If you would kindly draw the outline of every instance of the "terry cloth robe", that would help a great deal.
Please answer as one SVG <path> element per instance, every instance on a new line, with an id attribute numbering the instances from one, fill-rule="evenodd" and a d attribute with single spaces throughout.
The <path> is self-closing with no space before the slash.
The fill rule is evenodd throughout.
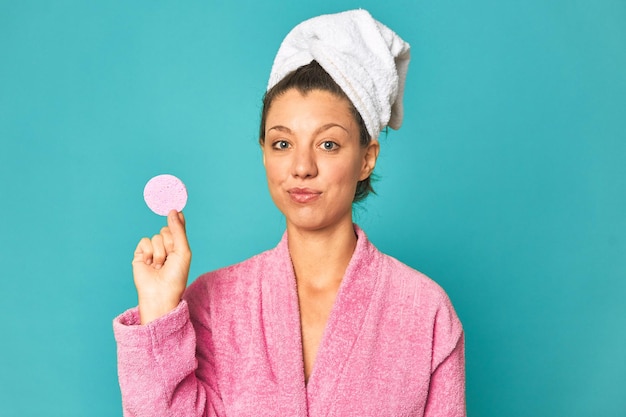
<path id="1" fill-rule="evenodd" d="M 140 325 L 137 307 L 114 319 L 114 332 L 118 347 L 118 369 L 124 416 L 254 416 L 307 417 L 390 416 L 465 416 L 464 340 L 462 326 L 445 292 L 429 278 L 379 251 L 370 243 L 362 230 L 355 226 L 358 237 L 356 249 L 345 273 L 323 335 L 309 380 L 305 384 L 298 298 L 295 278 L 285 234 L 278 246 L 238 264 L 203 275 L 189 286 L 179 306 L 172 312 L 146 325 Z"/>

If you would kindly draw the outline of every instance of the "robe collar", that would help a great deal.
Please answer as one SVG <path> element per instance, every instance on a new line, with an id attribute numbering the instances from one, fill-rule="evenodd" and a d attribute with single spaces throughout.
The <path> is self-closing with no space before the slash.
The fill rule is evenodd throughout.
<path id="1" fill-rule="evenodd" d="M 277 381 L 283 388 L 285 400 L 301 404 L 294 412 L 302 416 L 317 416 L 326 415 L 332 407 L 336 393 L 335 387 L 341 378 L 350 372 L 345 366 L 359 335 L 377 286 L 382 254 L 371 244 L 366 235 L 358 226 L 353 225 L 357 236 L 357 244 L 341 283 L 320 343 L 311 375 L 306 385 L 304 379 L 301 327 L 296 279 L 288 248 L 287 233 L 284 234 L 280 242 L 273 251 L 277 262 L 277 279 L 281 283 L 272 287 L 273 298 L 271 302 L 278 306 L 275 311 L 281 311 L 281 316 L 271 321 L 274 334 L 271 338 L 278 342 L 273 350 L 283 365 L 277 365 Z"/>

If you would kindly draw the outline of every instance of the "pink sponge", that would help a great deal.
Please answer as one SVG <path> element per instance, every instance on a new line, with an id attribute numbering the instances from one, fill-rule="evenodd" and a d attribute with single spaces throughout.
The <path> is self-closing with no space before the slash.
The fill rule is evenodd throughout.
<path id="1" fill-rule="evenodd" d="M 167 174 L 163 174 L 154 177 L 148 181 L 144 189 L 144 199 L 149 208 L 158 215 L 166 216 L 172 210 L 182 211 L 186 204 L 187 200 L 187 191 L 183 182 L 175 176 Z"/>

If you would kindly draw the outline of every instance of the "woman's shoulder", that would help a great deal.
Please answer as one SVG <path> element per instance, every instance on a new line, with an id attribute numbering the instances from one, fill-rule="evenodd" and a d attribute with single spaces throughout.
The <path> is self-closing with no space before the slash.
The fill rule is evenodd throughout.
<path id="1" fill-rule="evenodd" d="M 422 314 L 427 309 L 434 314 L 440 314 L 445 310 L 453 321 L 457 317 L 452 303 L 447 293 L 441 285 L 434 279 L 390 255 L 380 252 L 381 259 L 380 266 L 380 277 L 383 282 L 395 299 L 401 300 L 419 309 Z"/>
<path id="2" fill-rule="evenodd" d="M 233 301 L 234 299 L 241 300 L 259 293 L 262 289 L 264 281 L 272 280 L 286 271 L 291 270 L 289 254 L 284 237 L 279 244 L 273 248 L 260 253 L 240 262 L 202 274 L 190 284 L 185 293 L 185 298 L 190 301 L 201 301 L 203 305 L 209 302 L 216 303 Z"/>
<path id="3" fill-rule="evenodd" d="M 396 310 L 405 314 L 409 312 L 421 323 L 428 326 L 438 336 L 440 341 L 448 340 L 447 344 L 454 345 L 463 332 L 463 326 L 448 295 L 442 286 L 432 278 L 391 256 L 382 254 L 381 276 L 388 289 L 388 302 L 394 304 Z"/>
<path id="4" fill-rule="evenodd" d="M 415 268 L 380 250 L 371 242 L 363 230 L 355 226 L 359 238 L 362 243 L 357 248 L 367 263 L 373 263 L 377 265 L 375 274 L 379 281 L 378 286 L 385 289 L 391 299 L 398 299 L 405 300 L 413 305 L 418 305 L 425 308 L 425 303 L 434 307 L 440 305 L 447 305 L 451 304 L 447 294 L 440 284 L 430 277 Z"/>
<path id="5" fill-rule="evenodd" d="M 443 298 L 447 299 L 448 297 L 444 289 L 437 281 L 413 267 L 408 265 L 394 257 L 387 254 L 381 253 L 382 263 L 380 272 L 397 285 L 402 285 L 408 288 L 414 288 L 427 293 L 438 299 Z"/>
<path id="6" fill-rule="evenodd" d="M 275 257 L 275 248 L 262 252 L 240 262 L 207 272 L 201 275 L 189 286 L 188 290 L 195 290 L 195 287 L 210 288 L 238 285 L 243 286 L 248 286 L 251 282 L 259 279 L 262 272 Z"/>

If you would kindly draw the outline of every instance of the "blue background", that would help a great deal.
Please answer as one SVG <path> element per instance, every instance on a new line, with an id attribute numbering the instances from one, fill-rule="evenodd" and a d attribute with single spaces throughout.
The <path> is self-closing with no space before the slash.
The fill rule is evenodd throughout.
<path id="1" fill-rule="evenodd" d="M 164 220 L 150 212 L 142 200 L 143 185 L 153 174 L 172 173 L 186 181 L 190 196 L 186 212 L 194 257 L 191 276 L 241 260 L 277 244 L 285 223 L 268 196 L 256 137 L 261 98 L 279 42 L 296 23 L 315 15 L 364 6 L 413 45 L 405 101 L 405 126 L 383 138 L 376 186 L 378 193 L 356 209 L 356 219 L 379 248 L 433 277 L 448 291 L 466 328 L 468 414 L 472 416 L 626 416 L 626 5 L 623 0 L 321 1 L 281 2 L 274 0 L 241 2 L 136 0 L 80 1 L 0 1 L 0 315 L 2 323 L 0 350 L 0 416 L 121 416 L 111 318 L 137 303 L 129 264 L 138 239 L 157 232 Z"/>

